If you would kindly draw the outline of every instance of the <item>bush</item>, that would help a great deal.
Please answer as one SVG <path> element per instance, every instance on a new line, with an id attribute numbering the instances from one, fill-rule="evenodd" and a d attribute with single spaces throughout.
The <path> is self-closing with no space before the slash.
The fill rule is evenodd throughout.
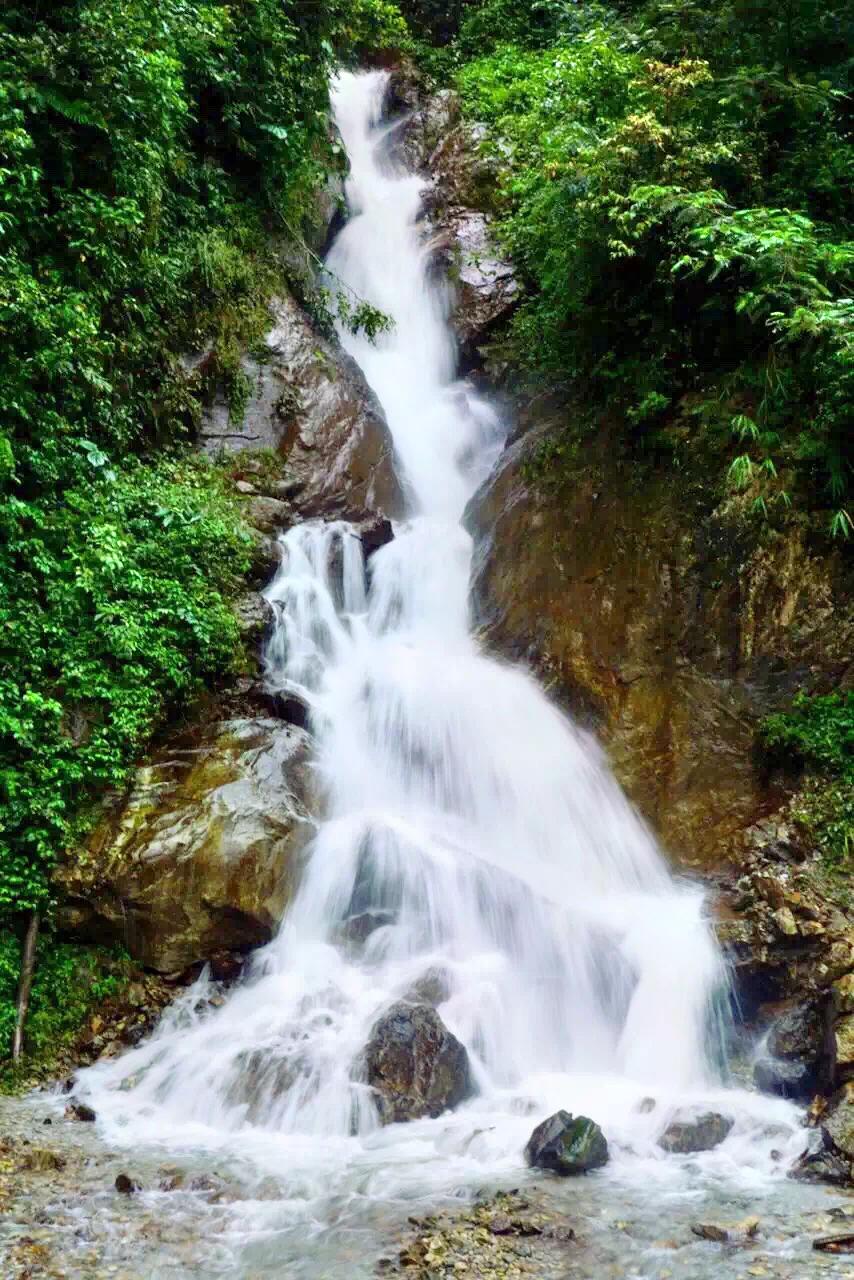
<path id="1" fill-rule="evenodd" d="M 823 853 L 829 865 L 840 868 L 849 866 L 854 847 L 854 692 L 814 696 L 799 694 L 789 711 L 767 717 L 760 728 L 760 741 L 771 760 L 784 763 L 788 761 L 810 768 L 811 774 L 802 790 L 797 815 L 799 822 Z"/>
<path id="2" fill-rule="evenodd" d="M 510 331 L 517 362 L 546 378 L 569 380 L 585 401 L 623 411 L 626 446 L 633 449 L 660 426 L 650 404 L 677 406 L 690 395 L 697 427 L 721 444 L 723 479 L 752 493 L 757 512 L 784 514 L 792 504 L 824 511 L 827 532 L 846 538 L 854 529 L 850 516 L 852 469 L 849 430 L 854 394 L 854 243 L 851 238 L 854 153 L 846 121 L 845 58 L 838 31 L 844 14 L 809 3 L 745 11 L 737 6 L 674 6 L 663 1 L 568 12 L 559 3 L 547 8 L 551 24 L 544 34 L 526 22 L 527 8 L 507 0 L 491 0 L 469 11 L 458 42 L 458 83 L 468 115 L 490 124 L 491 145 L 502 173 L 500 233 L 519 266 L 527 292 Z M 787 22 L 796 8 L 803 34 L 793 43 Z"/>

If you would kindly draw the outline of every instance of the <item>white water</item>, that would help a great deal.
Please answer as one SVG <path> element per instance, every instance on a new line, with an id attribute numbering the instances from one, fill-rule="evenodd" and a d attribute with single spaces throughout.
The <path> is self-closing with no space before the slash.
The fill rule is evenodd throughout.
<path id="1" fill-rule="evenodd" d="M 469 538 L 460 524 L 464 506 L 501 451 L 501 423 L 469 386 L 454 379 L 455 356 L 444 291 L 428 283 L 426 254 L 416 224 L 423 182 L 390 167 L 378 119 L 384 74 L 343 75 L 335 88 L 336 115 L 353 168 L 347 191 L 352 216 L 329 255 L 331 270 L 395 319 L 394 330 L 376 341 L 341 335 L 385 407 L 401 472 L 412 496 L 412 515 L 364 569 L 359 540 L 347 524 L 305 523 L 283 535 L 283 565 L 268 592 L 280 619 L 266 658 L 270 686 L 303 697 L 311 709 L 324 807 L 300 888 L 276 940 L 257 956 L 250 979 L 216 1012 L 195 1013 L 196 989 L 146 1045 L 86 1073 L 82 1081 L 110 1141 L 229 1152 L 281 1177 L 294 1221 L 320 1219 L 337 1197 L 427 1195 L 522 1169 L 522 1146 L 535 1123 L 560 1106 L 601 1122 L 613 1146 L 609 1175 L 682 1185 L 687 1161 L 665 1155 L 654 1142 L 677 1105 L 714 1105 L 737 1120 L 728 1141 L 699 1161 L 709 1174 L 758 1188 L 786 1166 L 770 1157 L 771 1146 L 793 1153 L 802 1144 L 793 1107 L 723 1087 L 712 1007 L 725 990 L 725 977 L 697 888 L 673 881 L 650 835 L 612 780 L 596 744 L 556 710 L 528 675 L 485 657 L 468 628 Z M 353 1078 L 353 1065 L 378 1015 L 429 970 L 441 969 L 450 988 L 440 1016 L 468 1048 L 480 1094 L 441 1118 L 380 1129 L 369 1090 Z M 384 914 L 364 944 L 345 941 L 343 922 L 368 911 Z M 648 1094 L 659 1102 L 651 1114 L 637 1109 Z"/>

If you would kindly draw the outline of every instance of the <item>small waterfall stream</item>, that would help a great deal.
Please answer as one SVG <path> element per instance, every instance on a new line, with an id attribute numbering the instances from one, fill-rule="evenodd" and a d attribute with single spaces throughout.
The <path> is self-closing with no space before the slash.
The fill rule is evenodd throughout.
<path id="1" fill-rule="evenodd" d="M 597 745 L 556 710 L 528 674 L 485 656 L 470 629 L 468 599 L 471 545 L 460 518 L 503 446 L 497 414 L 456 374 L 446 292 L 429 278 L 427 253 L 417 223 L 424 182 L 391 164 L 380 119 L 386 73 L 342 74 L 334 90 L 335 113 L 352 166 L 347 191 L 351 216 L 328 257 L 330 270 L 394 319 L 394 328 L 375 342 L 341 333 L 386 411 L 412 512 L 366 566 L 357 532 L 344 522 L 299 524 L 284 535 L 282 565 L 267 593 L 278 619 L 266 656 L 269 686 L 309 705 L 322 809 L 297 895 L 275 940 L 255 957 L 249 978 L 215 1011 L 192 992 L 145 1045 L 86 1072 L 81 1081 L 110 1142 L 233 1153 L 280 1178 L 294 1222 L 322 1220 L 336 1199 L 426 1196 L 522 1171 L 521 1150 L 535 1122 L 560 1107 L 590 1115 L 604 1126 L 614 1155 L 606 1177 L 665 1182 L 696 1176 L 655 1142 L 676 1105 L 713 1105 L 736 1120 L 720 1148 L 693 1160 L 712 1175 L 758 1186 L 786 1166 L 770 1151 L 802 1146 L 793 1107 L 725 1086 L 714 1008 L 725 993 L 725 976 L 697 887 L 673 880 L 653 840 L 611 777 Z M 441 1018 L 468 1049 L 479 1093 L 454 1113 L 384 1129 L 354 1065 L 379 1014 L 429 973 L 442 982 Z M 659 1102 L 653 1113 L 638 1107 L 647 1094 Z"/>

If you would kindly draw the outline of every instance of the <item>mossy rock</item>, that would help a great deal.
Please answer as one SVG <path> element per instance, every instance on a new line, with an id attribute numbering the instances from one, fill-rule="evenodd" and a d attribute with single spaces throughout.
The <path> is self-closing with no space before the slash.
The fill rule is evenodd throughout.
<path id="1" fill-rule="evenodd" d="M 540 1124 L 533 1132 L 525 1149 L 525 1161 L 531 1166 L 548 1170 L 564 1176 L 580 1175 L 604 1166 L 609 1160 L 608 1143 L 599 1125 L 587 1117 L 581 1116 L 574 1117 L 565 1110 L 560 1110 Z"/>

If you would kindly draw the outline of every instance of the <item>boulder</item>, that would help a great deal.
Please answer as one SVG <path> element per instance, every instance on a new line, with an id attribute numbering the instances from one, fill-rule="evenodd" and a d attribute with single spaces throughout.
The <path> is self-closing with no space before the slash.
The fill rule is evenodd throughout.
<path id="1" fill-rule="evenodd" d="M 828 1182 L 838 1185 L 852 1185 L 854 1170 L 854 1082 L 846 1084 L 833 1097 L 819 1118 L 819 1122 L 810 1133 L 807 1150 L 792 1171 L 792 1176 L 801 1181 Z"/>
<path id="2" fill-rule="evenodd" d="M 358 1066 L 358 1075 L 372 1087 L 381 1123 L 386 1124 L 426 1117 L 434 1117 L 466 1100 L 474 1091 L 468 1056 L 465 1048 L 447 1028 L 432 1006 L 400 1001 L 387 1010 L 375 1024 Z"/>
<path id="3" fill-rule="evenodd" d="M 710 1112 L 693 1115 L 687 1112 L 678 1111 L 658 1140 L 658 1145 L 670 1154 L 684 1154 L 704 1152 L 713 1149 L 724 1141 L 733 1127 L 733 1120 L 718 1113 Z"/>
<path id="4" fill-rule="evenodd" d="M 305 733 L 277 720 L 260 718 L 214 722 L 172 739 L 156 752 L 150 764 L 138 770 L 125 796 L 114 798 L 86 843 L 82 858 L 69 858 L 56 872 L 64 897 L 58 923 L 62 934 L 80 941 L 123 944 L 139 963 L 163 973 L 177 972 L 204 961 L 223 950 L 241 952 L 270 939 L 294 890 L 301 851 L 310 833 L 308 743 Z"/>
<path id="5" fill-rule="evenodd" d="M 263 359 L 246 355 L 240 364 L 251 388 L 240 424 L 233 424 L 225 397 L 220 395 L 203 412 L 200 434 L 200 446 L 211 455 L 250 449 L 275 449 L 283 458 L 283 492 L 293 495 L 290 504 L 281 498 L 246 496 L 247 519 L 263 532 L 278 531 L 298 509 L 299 515 L 360 519 L 378 514 L 394 518 L 402 513 L 405 501 L 393 466 L 393 446 L 382 409 L 357 365 L 333 338 L 319 334 L 295 299 L 284 293 L 271 303 L 272 326 L 266 337 Z"/>
<path id="6" fill-rule="evenodd" d="M 241 634 L 248 643 L 260 644 L 267 632 L 272 626 L 275 617 L 273 607 L 260 592 L 250 592 L 239 598 L 235 605 L 235 611 Z"/>
<path id="7" fill-rule="evenodd" d="M 264 534 L 275 536 L 287 526 L 291 517 L 291 510 L 288 504 L 277 498 L 265 495 L 256 495 L 249 498 L 244 505 L 244 514 L 247 521 L 254 529 Z"/>
<path id="8" fill-rule="evenodd" d="M 83 1122 L 92 1123 L 96 1121 L 96 1114 L 94 1110 L 86 1104 L 73 1097 L 65 1109 L 65 1114 L 66 1118 L 73 1119 Z"/>
<path id="9" fill-rule="evenodd" d="M 532 1133 L 524 1152 L 526 1161 L 529 1166 L 550 1170 L 563 1176 L 579 1175 L 604 1166 L 609 1159 L 608 1144 L 600 1127 L 589 1118 L 582 1116 L 574 1117 L 565 1110 L 561 1110 L 542 1122 Z"/>
<path id="10" fill-rule="evenodd" d="M 252 539 L 250 571 L 247 578 L 248 582 L 254 586 L 262 587 L 268 584 L 274 575 L 282 559 L 282 552 L 281 545 L 277 538 L 256 529 L 249 529 Z"/>
<path id="11" fill-rule="evenodd" d="M 793 1005 L 773 1022 L 766 1043 L 766 1052 L 754 1067 L 754 1080 L 758 1088 L 788 1097 L 805 1099 L 830 1086 L 833 1072 L 832 1047 L 829 1036 L 826 1000 L 809 1000 Z"/>

